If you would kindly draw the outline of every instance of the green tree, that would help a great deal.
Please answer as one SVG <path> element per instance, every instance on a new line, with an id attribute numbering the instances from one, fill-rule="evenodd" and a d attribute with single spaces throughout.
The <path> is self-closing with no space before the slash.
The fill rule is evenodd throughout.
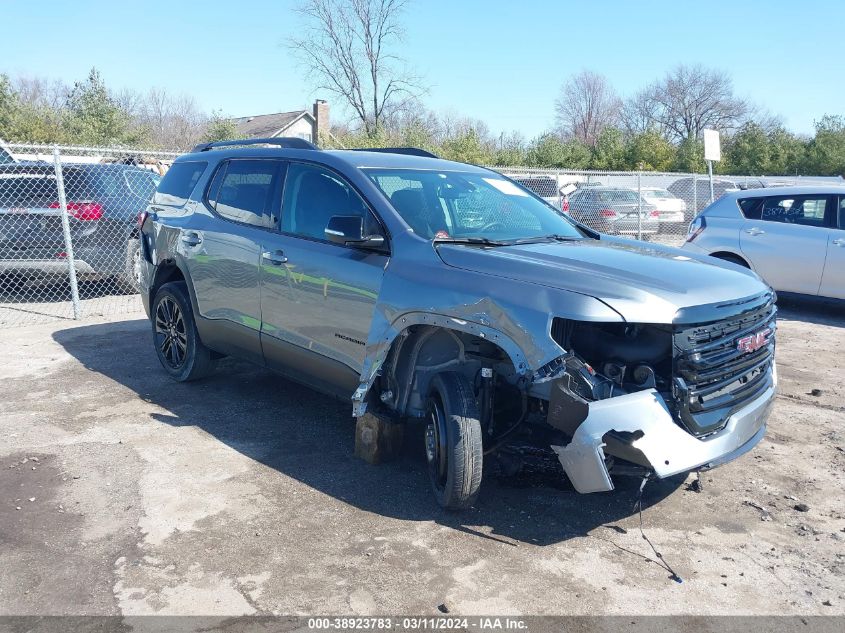
<path id="1" fill-rule="evenodd" d="M 769 150 L 769 162 L 768 169 L 770 174 L 777 175 L 796 175 L 804 164 L 807 151 L 807 141 L 786 130 L 781 126 L 769 132 L 770 145 Z"/>
<path id="2" fill-rule="evenodd" d="M 515 132 L 508 135 L 502 134 L 496 142 L 493 152 L 493 165 L 500 166 L 521 166 L 526 164 L 526 150 L 524 138 L 519 133 Z"/>
<path id="3" fill-rule="evenodd" d="M 722 160 L 719 166 L 719 172 L 747 175 L 764 175 L 770 172 L 770 140 L 765 130 L 758 124 L 754 122 L 747 122 L 734 134 L 726 139 Z"/>
<path id="4" fill-rule="evenodd" d="M 17 99 L 10 82 L 9 77 L 5 74 L 0 74 L 0 139 L 9 140 L 11 137 L 13 119 L 14 113 L 17 108 Z"/>
<path id="5" fill-rule="evenodd" d="M 492 163 L 492 156 L 483 142 L 478 132 L 475 128 L 471 128 L 460 132 L 455 136 L 444 141 L 442 148 L 442 154 L 443 158 L 460 162 L 483 165 Z"/>
<path id="6" fill-rule="evenodd" d="M 627 161 L 630 168 L 654 171 L 668 171 L 674 168 L 676 148 L 664 137 L 654 130 L 648 130 L 643 132 L 636 134 L 629 139 L 627 145 Z"/>
<path id="7" fill-rule="evenodd" d="M 605 127 L 598 135 L 596 139 L 595 145 L 592 150 L 590 165 L 591 169 L 612 170 L 623 170 L 627 168 L 627 155 L 625 143 L 622 132 L 619 129 L 611 127 Z"/>
<path id="8" fill-rule="evenodd" d="M 816 133 L 808 146 L 804 169 L 805 174 L 832 176 L 833 175 L 845 175 L 845 118 L 839 115 L 826 115 L 815 123 Z"/>
<path id="9" fill-rule="evenodd" d="M 557 134 L 546 133 L 531 142 L 526 154 L 526 167 L 555 167 L 573 169 L 586 169 L 589 165 L 591 156 L 589 148 L 581 142 L 574 140 L 563 141 Z"/>
<path id="10" fill-rule="evenodd" d="M 225 117 L 219 112 L 213 112 L 202 138 L 203 141 L 208 142 L 231 140 L 237 139 L 238 137 L 236 124 L 231 118 Z"/>
<path id="11" fill-rule="evenodd" d="M 693 138 L 687 138 L 678 145 L 676 153 L 674 169 L 678 171 L 699 173 L 703 171 L 705 166 L 703 141 Z"/>
<path id="12" fill-rule="evenodd" d="M 130 144 L 139 142 L 138 132 L 131 130 L 129 116 L 117 104 L 110 94 L 96 69 L 92 68 L 86 80 L 75 83 L 68 96 L 66 106 L 67 112 L 63 126 L 67 135 L 79 144 L 107 145 L 114 144 Z"/>

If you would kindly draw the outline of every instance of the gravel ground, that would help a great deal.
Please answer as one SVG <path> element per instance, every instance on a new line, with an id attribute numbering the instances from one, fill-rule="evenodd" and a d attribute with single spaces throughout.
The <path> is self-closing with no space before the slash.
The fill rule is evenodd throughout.
<path id="1" fill-rule="evenodd" d="M 215 376 L 200 383 L 175 385 L 160 371 L 143 314 L 6 329 L 0 332 L 0 438 L 0 614 L 434 614 L 440 604 L 459 614 L 845 614 L 845 415 L 842 384 L 845 311 L 841 304 L 790 300 L 782 306 L 778 353 L 780 391 L 766 438 L 750 455 L 702 476 L 701 492 L 689 488 L 695 477 L 649 484 L 645 489 L 644 532 L 684 582 L 674 582 L 640 534 L 633 510 L 637 482 L 624 482 L 612 493 L 582 496 L 564 486 L 486 479 L 477 507 L 460 515 L 440 511 L 429 491 L 421 451 L 415 443 L 404 460 L 378 466 L 367 465 L 353 457 L 354 426 L 346 403 L 332 401 L 259 368 L 227 359 Z"/>

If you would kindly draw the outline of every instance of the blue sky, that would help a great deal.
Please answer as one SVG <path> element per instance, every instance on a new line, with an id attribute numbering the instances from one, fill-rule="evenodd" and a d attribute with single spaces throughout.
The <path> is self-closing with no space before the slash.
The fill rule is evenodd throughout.
<path id="1" fill-rule="evenodd" d="M 484 119 L 494 132 L 517 130 L 530 138 L 553 125 L 555 96 L 568 76 L 586 67 L 606 75 L 624 97 L 679 63 L 700 63 L 731 72 L 737 93 L 766 107 L 796 132 L 809 133 L 816 118 L 845 111 L 845 89 L 842 38 L 845 8 L 841 0 L 692 2 L 508 0 L 413 0 L 405 16 L 406 33 L 398 51 L 431 87 L 425 101 L 429 108 Z M 301 27 L 294 0 L 239 0 L 235 2 L 184 0 L 129 2 L 93 0 L 2 1 L 3 47 L 0 72 L 45 76 L 70 82 L 84 77 L 92 65 L 98 67 L 109 87 L 143 89 L 154 86 L 194 96 L 201 108 L 236 116 L 299 109 L 326 95 L 311 87 L 282 43 Z"/>

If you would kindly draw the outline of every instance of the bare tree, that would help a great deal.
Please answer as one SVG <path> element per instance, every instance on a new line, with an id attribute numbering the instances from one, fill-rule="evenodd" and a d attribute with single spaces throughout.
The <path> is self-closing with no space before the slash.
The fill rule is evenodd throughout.
<path id="1" fill-rule="evenodd" d="M 172 95 L 162 88 L 151 88 L 145 93 L 125 90 L 116 96 L 116 102 L 127 115 L 138 130 L 143 130 L 147 141 L 154 146 L 167 149 L 182 150 L 190 148 L 201 140 L 209 123 L 209 117 L 199 109 L 193 97 L 186 95 Z"/>
<path id="2" fill-rule="evenodd" d="M 594 145 L 603 128 L 617 124 L 621 107 L 621 102 L 609 82 L 604 76 L 591 71 L 585 70 L 571 78 L 561 89 L 560 95 L 555 104 L 557 124 L 565 136 L 573 137 L 589 145 Z"/>
<path id="3" fill-rule="evenodd" d="M 664 135 L 665 131 L 659 116 L 659 107 L 657 103 L 652 97 L 650 89 L 640 91 L 625 101 L 620 112 L 621 123 L 624 130 L 628 135 L 634 135 L 650 131 L 654 131 Z"/>
<path id="4" fill-rule="evenodd" d="M 680 65 L 667 73 L 665 77 L 648 87 L 642 97 L 643 112 L 648 112 L 654 119 L 654 123 L 665 131 L 672 140 L 679 141 L 699 138 L 703 129 L 710 128 L 726 131 L 735 129 L 749 111 L 749 106 L 745 101 L 734 96 L 732 81 L 727 73 L 705 68 L 699 65 L 691 66 Z"/>
<path id="5" fill-rule="evenodd" d="M 402 31 L 399 19 L 408 0 L 305 0 L 298 10 L 305 18 L 307 25 L 303 38 L 289 38 L 287 45 L 300 59 L 319 87 L 337 95 L 350 106 L 359 122 L 369 135 L 379 129 L 388 114 L 422 92 L 418 79 L 402 68 L 402 60 L 391 52 L 391 47 L 399 41 Z"/>

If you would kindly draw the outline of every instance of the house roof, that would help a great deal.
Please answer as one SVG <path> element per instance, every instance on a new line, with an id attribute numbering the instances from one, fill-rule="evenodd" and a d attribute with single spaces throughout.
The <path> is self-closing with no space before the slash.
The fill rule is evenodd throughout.
<path id="1" fill-rule="evenodd" d="M 279 134 L 289 127 L 303 116 L 313 119 L 313 115 L 306 110 L 297 110 L 297 111 L 241 117 L 233 119 L 236 126 L 238 135 L 245 138 L 259 138 L 272 137 Z"/>

